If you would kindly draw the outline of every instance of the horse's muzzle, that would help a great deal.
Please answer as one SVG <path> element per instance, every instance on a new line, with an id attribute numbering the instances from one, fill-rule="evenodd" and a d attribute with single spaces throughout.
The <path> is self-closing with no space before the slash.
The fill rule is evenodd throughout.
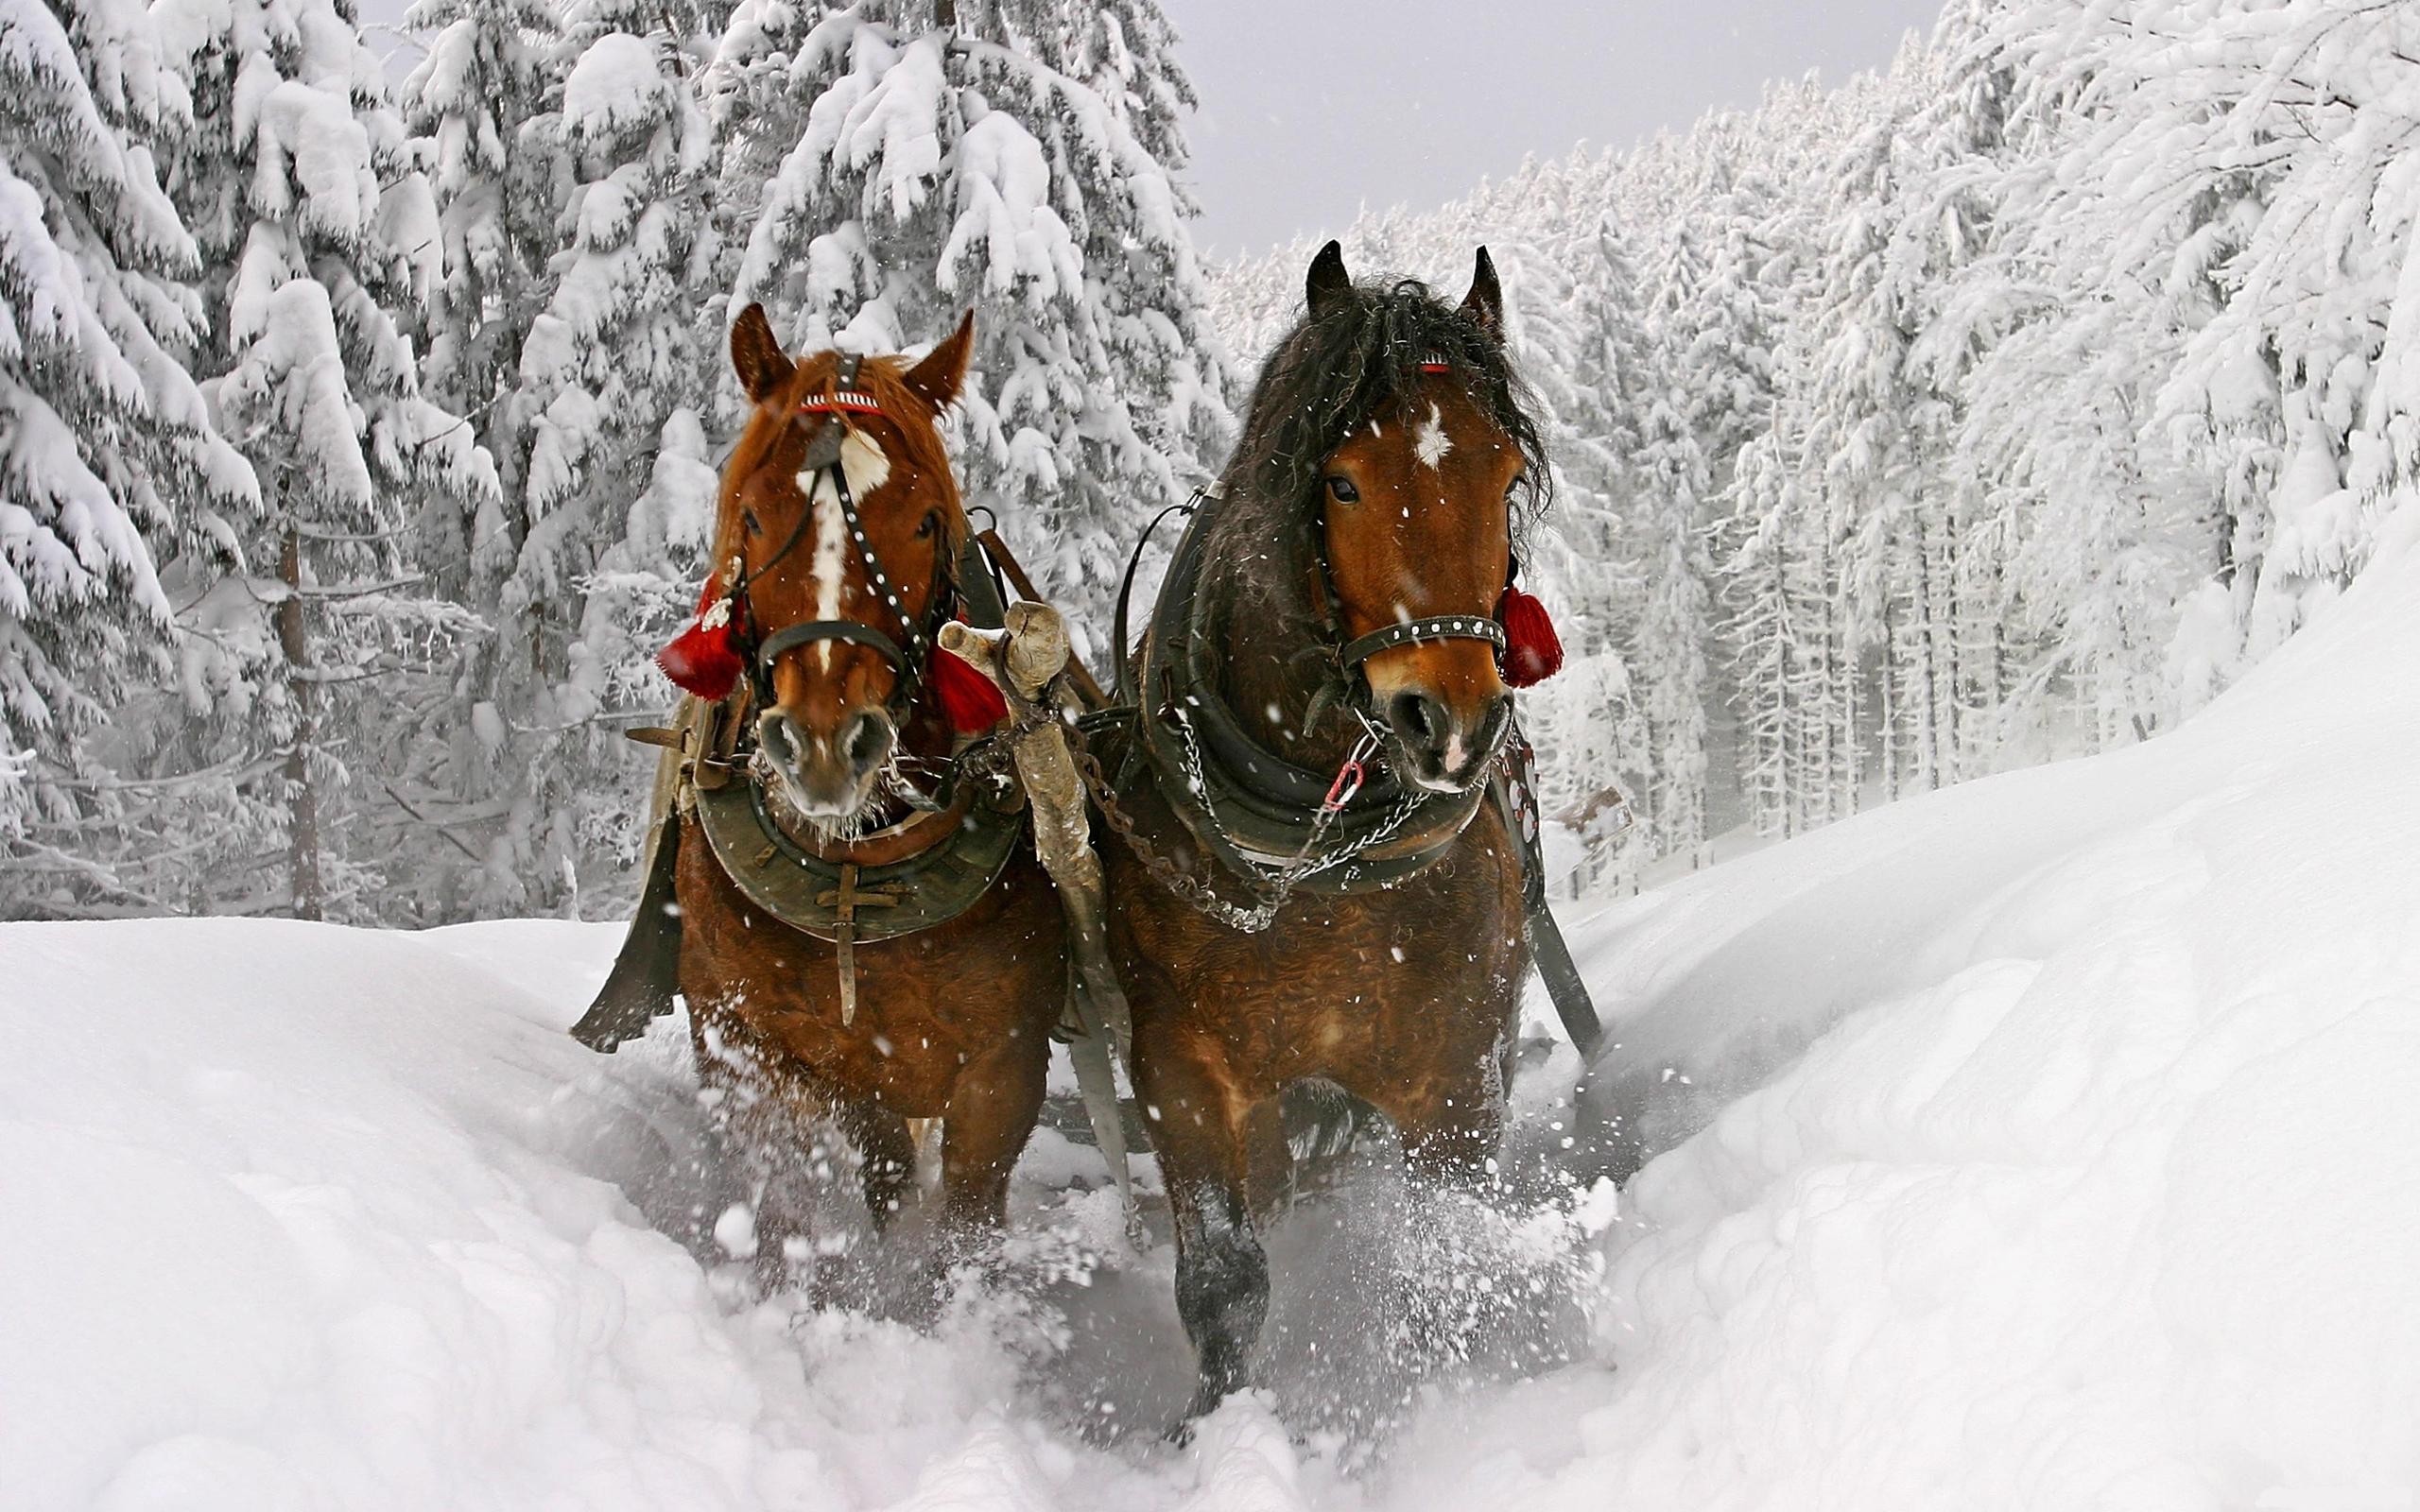
<path id="1" fill-rule="evenodd" d="M 835 732 L 819 732 L 783 708 L 766 712 L 758 720 L 758 744 L 794 808 L 807 820 L 837 824 L 852 818 L 872 799 L 878 778 L 890 761 L 897 732 L 887 713 L 866 708 L 845 713 Z"/>
<path id="2" fill-rule="evenodd" d="M 1423 688 L 1403 688 L 1387 700 L 1383 713 L 1397 748 L 1398 775 L 1409 784 L 1436 792 L 1461 792 L 1476 782 L 1499 749 L 1511 724 L 1512 697 L 1502 693 L 1460 714 L 1444 700 Z"/>

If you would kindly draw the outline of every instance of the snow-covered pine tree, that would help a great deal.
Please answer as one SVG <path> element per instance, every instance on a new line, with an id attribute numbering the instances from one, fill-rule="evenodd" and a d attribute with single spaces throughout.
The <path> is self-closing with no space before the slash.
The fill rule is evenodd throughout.
<path id="1" fill-rule="evenodd" d="M 2140 716 L 2149 729 L 2200 705 L 2331 598 L 2366 557 L 2376 519 L 2363 506 L 2366 458 L 2394 448 L 2370 421 L 2402 410 L 2375 382 L 2412 237 L 2410 148 L 2420 109 L 2397 61 L 2420 48 L 2420 20 L 2406 7 L 2332 0 L 2187 6 L 2153 0 L 2115 16 L 2065 1 L 1993 14 L 1987 37 L 1994 61 L 2018 81 L 2019 123 L 2034 135 L 2040 168 L 2013 180 L 2001 212 L 2049 290 L 2016 361 L 1986 375 L 1976 399 L 1988 422 L 2013 437 L 2019 384 L 2064 350 L 2130 362 L 2085 409 L 2112 431 L 2100 465 L 2144 503 L 2138 533 L 2153 551 L 2128 555 L 2134 576 L 2091 586 L 2132 596 L 2118 667 L 2138 666 L 2134 639 L 2168 640 L 2166 697 Z M 2027 474 L 2051 484 L 2082 438 L 2072 423 L 2037 438 Z M 2204 580 L 2179 612 L 2169 571 L 2180 549 Z M 2176 504 L 2200 501 L 2191 534 L 2174 541 Z M 2073 645 L 2092 658 L 2106 623 Z"/>
<path id="2" fill-rule="evenodd" d="M 1783 837 L 1799 833 L 1804 817 L 1798 797 L 1806 785 L 1796 767 L 1800 748 L 1793 737 L 1793 696 L 1808 650 L 1800 637 L 1788 589 L 1798 465 L 1783 431 L 1785 413 L 1775 412 L 1765 434 L 1748 441 L 1737 455 L 1725 498 L 1733 509 L 1720 538 L 1725 554 L 1720 562 L 1721 624 L 1737 730 L 1734 744 L 1739 789 L 1749 824 L 1761 836 Z"/>
<path id="3" fill-rule="evenodd" d="M 1167 104 L 1184 96 L 1167 26 L 1146 0 L 1119 8 L 1117 66 L 1105 69 L 1097 8 L 1068 0 L 1000 0 L 987 4 L 872 0 L 812 15 L 781 0 L 747 0 L 736 12 L 714 68 L 725 183 L 749 219 L 733 279 L 732 305 L 762 300 L 786 344 L 892 352 L 936 339 L 971 305 L 977 310 L 977 378 L 959 407 L 958 458 L 969 504 L 991 508 L 1033 572 L 1080 626 L 1103 626 L 1137 523 L 1182 497 L 1229 424 L 1219 351 L 1187 230 L 1180 140 Z M 751 209 L 745 188 L 769 157 L 778 163 Z M 1115 105 L 1070 67 L 1115 81 Z"/>
<path id="4" fill-rule="evenodd" d="M 1727 242 L 1740 257 L 1727 276 L 1747 285 L 1723 297 L 1746 312 L 1745 328 L 1760 334 L 1754 382 L 1739 396 L 1740 373 L 1719 365 L 1705 368 L 1718 390 L 1740 397 L 1740 410 L 1718 401 L 1706 422 L 1713 435 L 1739 438 L 1739 450 L 1729 457 L 1717 541 L 1726 683 L 1738 727 L 1734 745 L 1749 820 L 1762 835 L 1794 834 L 1853 809 L 1857 663 L 1844 655 L 1843 608 L 1833 578 L 1833 528 L 1807 479 L 1806 403 L 1816 349 L 1815 318 L 1834 196 L 1826 169 L 1841 146 L 1836 135 L 1861 119 L 1855 102 L 1876 92 L 1855 85 L 1828 94 L 1806 85 L 1776 88 L 1743 129 L 1716 127 L 1717 140 L 1743 156 L 1725 175 L 1736 185 L 1770 184 L 1770 194 L 1742 194 L 1729 206 L 1745 223 Z"/>
<path id="5" fill-rule="evenodd" d="M 1648 593 L 1644 512 L 1650 507 L 1639 470 L 1648 442 L 1647 420 L 1656 385 L 1637 283 L 1623 229 L 1602 216 L 1570 238 L 1554 260 L 1571 270 L 1568 300 L 1578 317 L 1563 380 L 1545 390 L 1555 412 L 1551 439 L 1558 479 L 1555 559 L 1536 564 L 1550 571 L 1567 610 L 1565 637 L 1579 676 L 1542 686 L 1531 701 L 1573 705 L 1553 722 L 1576 735 L 1586 721 L 1602 728 L 1602 737 L 1575 740 L 1554 760 L 1572 763 L 1565 782 L 1571 792 L 1557 816 L 1590 838 L 1585 863 L 1593 877 L 1632 879 L 1661 839 L 1653 824 L 1619 832 L 1599 821 L 1625 799 L 1645 818 L 1650 748 L 1655 742 L 1636 700 L 1643 690 L 1632 659 Z"/>
<path id="6" fill-rule="evenodd" d="M 527 533 L 492 610 L 497 635 L 481 665 L 480 696 L 493 713 L 482 756 L 506 816 L 472 896 L 481 908 L 559 906 L 585 870 L 594 885 L 631 857 L 644 829 L 644 770 L 618 735 L 631 715 L 660 714 L 670 699 L 648 657 L 696 592 L 716 490 L 698 408 L 713 390 L 720 343 L 697 318 L 697 292 L 711 285 L 717 250 L 710 203 L 710 139 L 685 40 L 662 31 L 655 8 L 631 0 L 579 0 L 564 16 L 566 72 L 559 114 L 538 125 L 569 172 L 547 301 L 526 333 L 512 405 L 524 419 L 529 446 L 522 503 Z"/>
<path id="7" fill-rule="evenodd" d="M 422 383 L 427 399 L 462 417 L 497 468 L 499 488 L 471 519 L 432 523 L 421 542 L 421 559 L 441 586 L 470 603 L 492 604 L 528 531 L 523 509 L 528 420 L 516 402 L 523 344 L 553 288 L 550 269 L 566 178 L 554 122 L 562 86 L 561 19 L 552 0 L 419 0 L 406 15 L 406 26 L 430 35 L 427 53 L 403 85 L 408 128 L 420 139 L 438 209 L 441 262 L 422 322 Z"/>
<path id="8" fill-rule="evenodd" d="M 160 184 L 148 143 L 181 129 L 177 91 L 163 91 L 150 21 L 140 6 L 111 0 L 9 0 L 0 9 L 0 867 L 9 873 L 0 912 L 173 906 L 156 891 L 147 860 L 170 840 L 145 824 L 156 796 L 123 771 L 112 743 L 91 738 L 125 691 L 171 683 L 171 599 L 156 570 L 162 556 L 227 552 L 258 499 L 251 470 L 218 437 L 180 359 L 197 336 L 199 252 Z"/>
<path id="9" fill-rule="evenodd" d="M 185 660 L 184 698 L 148 734 L 153 761 L 228 763 L 229 778 L 216 796 L 217 845 L 195 885 L 216 907 L 283 906 L 303 918 L 346 908 L 409 827 L 377 778 L 379 764 L 414 744 L 432 701 L 412 696 L 408 674 L 465 626 L 461 612 L 426 595 L 407 551 L 416 521 L 462 516 L 495 477 L 461 421 L 421 398 L 414 350 L 397 320 L 431 284 L 440 239 L 432 196 L 412 162 L 377 59 L 363 46 L 346 0 L 164 0 L 156 9 L 166 60 L 184 83 L 193 126 L 174 145 L 169 187 L 202 251 L 205 335 L 198 364 L 221 426 L 260 475 L 266 513 L 231 566 L 191 556 L 176 564 L 190 595 L 180 616 Z"/>
<path id="10" fill-rule="evenodd" d="M 1896 253 L 1910 196 L 1903 177 L 1908 119 L 1923 80 L 1912 77 L 1841 158 L 1836 180 L 1841 186 L 1815 319 L 1814 357 L 1806 399 L 1807 487 L 1818 499 L 1840 548 L 1839 568 L 1848 596 L 1842 661 L 1857 667 L 1871 651 L 1880 659 L 1876 674 L 1881 777 L 1886 798 L 1950 780 L 1949 669 L 1943 664 L 1948 621 L 1940 573 L 1946 553 L 1932 508 L 1941 484 L 1936 465 L 1948 418 L 1944 403 L 1910 369 L 1907 352 L 1916 334 L 1914 268 Z M 1855 750 L 1863 732 L 1853 728 L 1842 736 Z M 1914 60 L 1903 56 L 1900 72 L 1915 75 Z"/>
<path id="11" fill-rule="evenodd" d="M 1705 545 L 1710 482 L 1706 457 L 1675 369 L 1675 354 L 1687 354 L 1693 335 L 1690 325 L 1706 271 L 1685 224 L 1674 229 L 1649 277 L 1641 315 L 1651 372 L 1638 399 L 1641 443 L 1629 470 L 1638 490 L 1632 505 L 1642 599 L 1627 638 L 1627 658 L 1647 733 L 1643 815 L 1654 851 L 1706 865 L 1709 670 L 1708 646 L 1714 618 Z"/>

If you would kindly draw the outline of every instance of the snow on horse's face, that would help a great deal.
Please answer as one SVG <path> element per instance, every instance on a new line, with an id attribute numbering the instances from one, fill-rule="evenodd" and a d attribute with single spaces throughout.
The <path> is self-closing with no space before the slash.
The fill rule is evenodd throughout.
<path id="1" fill-rule="evenodd" d="M 1522 450 L 1453 370 L 1436 363 L 1368 421 L 1354 428 L 1325 459 L 1319 482 L 1325 554 L 1343 632 L 1349 639 L 1429 616 L 1459 615 L 1493 620 L 1508 578 L 1512 545 L 1509 497 L 1523 476 Z M 1373 711 L 1384 721 L 1393 747 L 1391 763 L 1409 782 L 1435 790 L 1459 792 L 1494 755 L 1509 716 L 1510 698 L 1492 644 L 1477 639 L 1423 640 L 1377 651 L 1363 664 Z M 1485 255 L 1462 309 L 1494 337 L 1500 330 L 1500 293 Z M 1310 296 L 1316 310 L 1325 279 L 1344 279 L 1340 259 L 1330 273 L 1314 266 Z"/>
<path id="2" fill-rule="evenodd" d="M 962 387 L 972 347 L 972 315 L 925 359 L 867 358 L 853 386 L 878 403 L 878 410 L 802 411 L 802 404 L 833 395 L 840 357 L 830 352 L 793 362 L 783 351 L 760 306 L 752 305 L 735 324 L 731 340 L 735 369 L 754 408 L 724 473 L 716 560 L 766 574 L 749 584 L 750 606 L 763 636 L 809 621 L 855 621 L 907 645 L 911 627 L 927 620 L 968 528 L 937 422 Z M 902 743 L 891 711 L 900 670 L 875 647 L 844 639 L 818 639 L 781 651 L 769 669 L 772 707 L 757 710 L 760 749 L 792 807 L 818 826 L 843 829 L 873 806 Z M 854 541 L 827 472 L 804 470 L 806 449 L 824 413 L 838 413 L 847 429 L 838 459 L 865 533 L 863 548 Z M 898 596 L 895 609 L 877 590 L 867 562 L 877 558 Z"/>

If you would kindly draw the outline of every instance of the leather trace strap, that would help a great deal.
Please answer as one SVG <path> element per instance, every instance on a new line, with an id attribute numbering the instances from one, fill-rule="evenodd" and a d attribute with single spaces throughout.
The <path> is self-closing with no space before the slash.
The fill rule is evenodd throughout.
<path id="1" fill-rule="evenodd" d="M 1215 482 L 1196 490 L 1185 502 L 1166 507 L 1157 513 L 1143 531 L 1130 556 L 1115 603 L 1113 626 L 1113 679 L 1117 704 L 1134 705 L 1136 696 L 1130 659 L 1132 650 L 1129 636 L 1131 598 L 1144 551 L 1163 522 L 1179 512 L 1191 517 L 1202 500 L 1224 497 L 1224 483 Z"/>
<path id="2" fill-rule="evenodd" d="M 1375 654 L 1391 647 L 1417 643 L 1459 639 L 1475 639 L 1489 642 L 1500 654 L 1506 646 L 1506 634 L 1500 623 L 1487 616 L 1461 615 L 1441 615 L 1403 621 L 1348 641 L 1339 653 L 1339 663 L 1348 674 Z"/>

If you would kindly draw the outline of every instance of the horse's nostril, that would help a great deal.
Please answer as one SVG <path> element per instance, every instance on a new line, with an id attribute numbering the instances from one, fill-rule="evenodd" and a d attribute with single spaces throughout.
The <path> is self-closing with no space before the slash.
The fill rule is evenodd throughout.
<path id="1" fill-rule="evenodd" d="M 765 713 L 758 721 L 758 737 L 760 746 L 770 758 L 783 765 L 795 765 L 801 757 L 801 746 L 796 730 L 786 715 L 776 710 Z"/>
<path id="2" fill-rule="evenodd" d="M 1405 690 L 1396 694 L 1388 704 L 1388 718 L 1407 747 L 1414 750 L 1435 753 L 1444 746 L 1449 730 L 1449 719 L 1441 702 L 1427 694 Z"/>
<path id="3" fill-rule="evenodd" d="M 1478 753 L 1493 753 L 1506 735 L 1512 714 L 1512 698 L 1508 694 L 1500 696 L 1491 704 L 1481 724 L 1475 748 Z"/>
<path id="4" fill-rule="evenodd" d="M 846 759 L 856 771 L 867 771 L 880 765 L 888 756 L 892 739 L 892 730 L 889 720 L 878 713 L 865 713 L 859 714 L 851 722 L 843 748 Z"/>

